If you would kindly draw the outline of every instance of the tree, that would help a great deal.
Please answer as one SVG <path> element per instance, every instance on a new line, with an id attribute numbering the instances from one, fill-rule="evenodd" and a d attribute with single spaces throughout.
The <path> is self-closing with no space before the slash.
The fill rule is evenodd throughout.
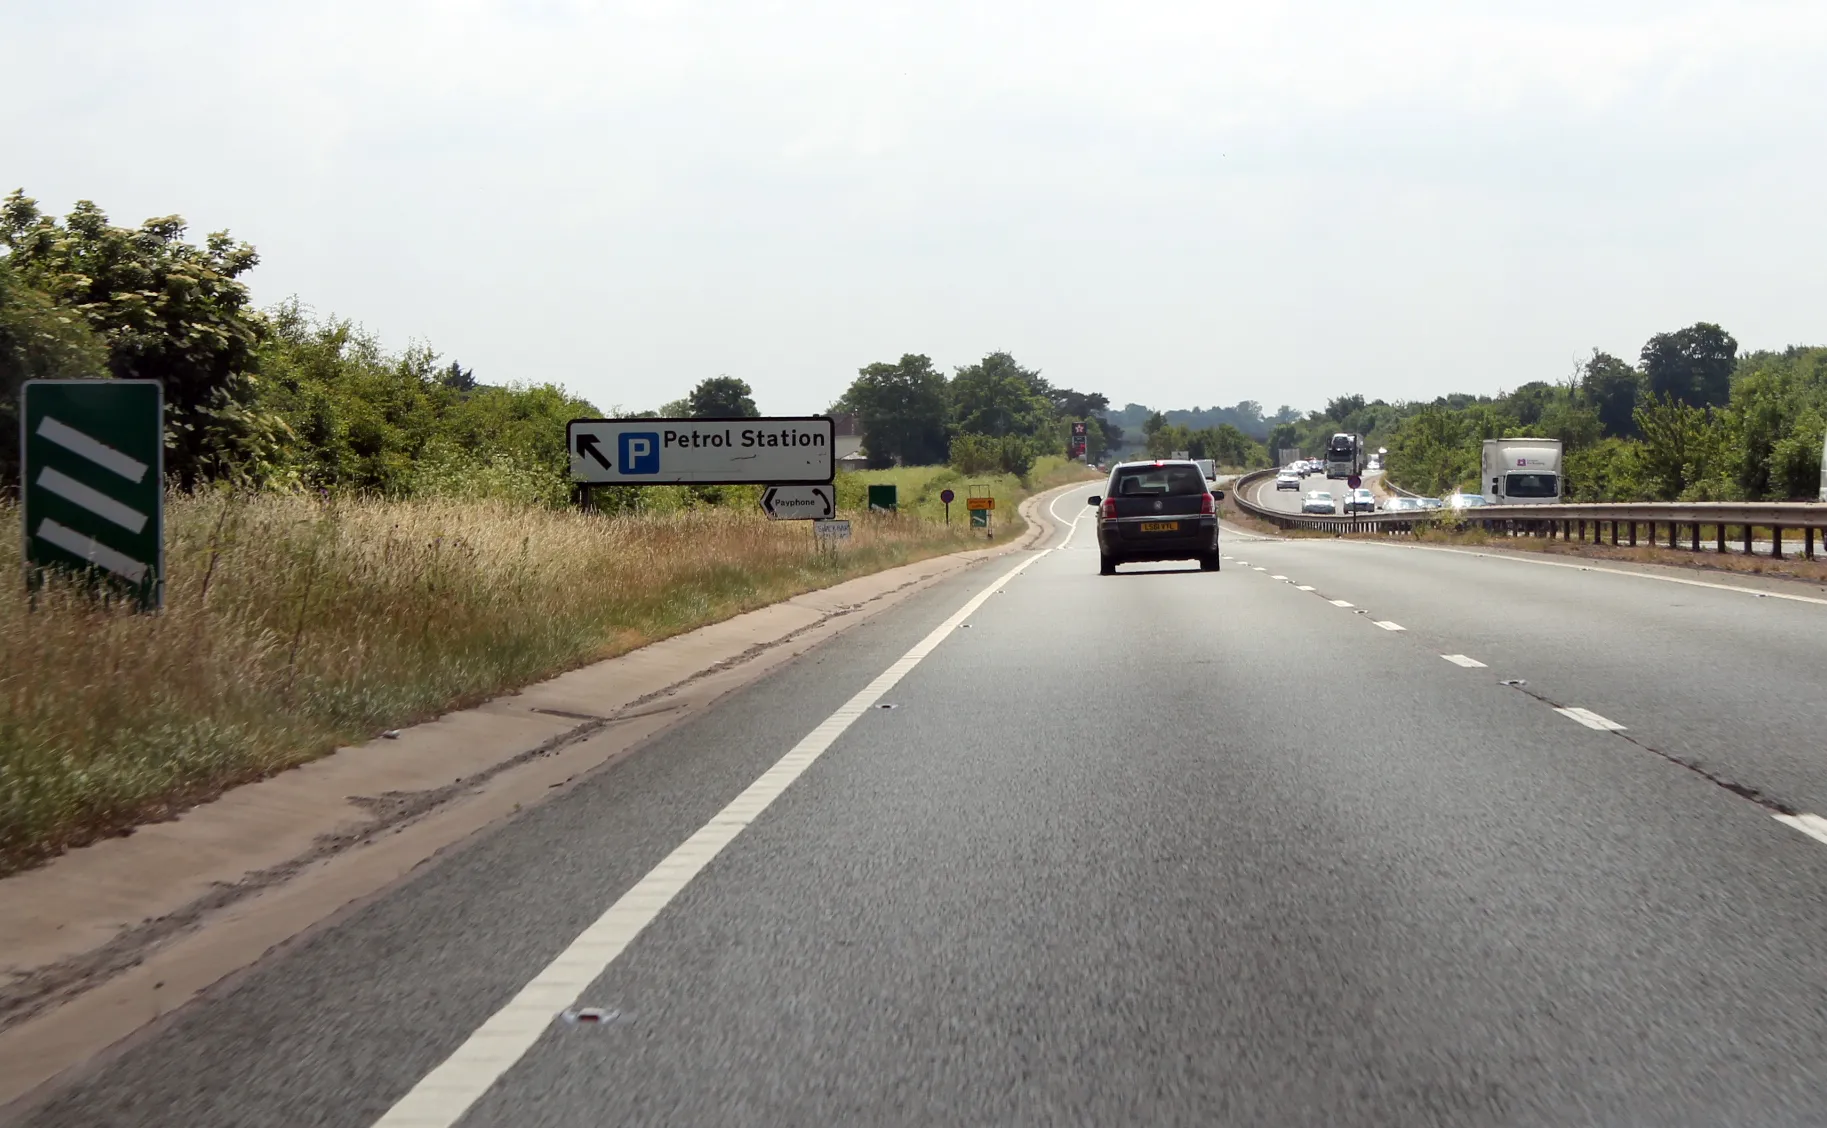
<path id="1" fill-rule="evenodd" d="M 1731 380 L 1736 360 L 1737 342 L 1717 324 L 1698 323 L 1685 329 L 1656 335 L 1642 348 L 1641 359 L 1651 395 L 1671 397 L 1683 403 L 1701 407 L 1723 405 L 1729 401 Z"/>
<path id="2" fill-rule="evenodd" d="M 466 394 L 475 390 L 477 386 L 472 370 L 463 367 L 454 359 L 447 368 L 440 374 L 439 381 L 444 386 L 460 393 Z"/>
<path id="3" fill-rule="evenodd" d="M 987 356 L 979 363 L 958 369 L 950 385 L 955 425 L 958 433 L 975 433 L 999 438 L 1006 435 L 1040 438 L 1047 435 L 1054 418 L 1050 389 L 1037 371 L 1023 368 L 1008 353 L 998 352 Z"/>
<path id="4" fill-rule="evenodd" d="M 163 383 L 167 417 L 167 469 L 186 489 L 209 477 L 243 472 L 274 457 L 284 433 L 277 420 L 252 408 L 258 394 L 257 353 L 266 323 L 249 305 L 248 290 L 237 279 L 259 262 L 253 247 L 232 241 L 226 232 L 212 233 L 202 248 L 181 241 L 187 224 L 178 215 L 149 219 L 136 229 L 115 227 L 94 203 L 80 200 L 62 224 L 38 211 L 37 203 L 15 190 L 0 207 L 0 238 L 20 279 L 81 316 L 107 349 L 109 374 L 119 378 L 156 379 Z"/>
<path id="5" fill-rule="evenodd" d="M 1351 416 L 1364 410 L 1367 405 L 1364 396 L 1355 394 L 1335 398 L 1328 401 L 1325 411 L 1325 417 L 1343 423 Z"/>
<path id="6" fill-rule="evenodd" d="M 1559 390 L 1555 386 L 1542 381 L 1532 381 L 1516 389 L 1508 398 L 1510 410 L 1514 413 L 1520 425 L 1525 428 L 1534 427 L 1541 419 L 1544 413 L 1559 397 Z"/>
<path id="7" fill-rule="evenodd" d="M 857 413 L 861 417 L 864 447 L 873 469 L 900 463 L 906 465 L 932 465 L 944 462 L 948 456 L 950 403 L 946 378 L 925 355 L 904 354 L 896 364 L 879 362 L 864 367 L 834 408 Z"/>
<path id="8" fill-rule="evenodd" d="M 90 330 L 85 318 L 79 312 L 60 307 L 53 299 L 20 281 L 7 258 L 0 257 L 0 490 L 10 486 L 19 471 L 19 424 L 17 414 L 21 384 L 30 379 L 104 377 L 108 374 L 106 348 Z"/>
<path id="9" fill-rule="evenodd" d="M 688 415 L 693 418 L 757 418 L 760 413 L 752 397 L 752 387 L 743 380 L 725 375 L 702 380 L 687 397 Z"/>
<path id="10" fill-rule="evenodd" d="M 1667 393 L 1656 393 L 1636 414 L 1638 427 L 1643 437 L 1643 467 L 1646 477 L 1660 500 L 1679 500 L 1691 484 L 1702 479 L 1705 475 L 1707 413 L 1700 407 L 1689 404 Z"/>
<path id="11" fill-rule="evenodd" d="M 1621 359 L 1594 348 L 1591 358 L 1584 362 L 1580 385 L 1585 400 L 1596 410 L 1604 435 L 1614 437 L 1636 437 L 1637 431 L 1634 416 L 1637 407 L 1641 378 L 1637 370 Z"/>

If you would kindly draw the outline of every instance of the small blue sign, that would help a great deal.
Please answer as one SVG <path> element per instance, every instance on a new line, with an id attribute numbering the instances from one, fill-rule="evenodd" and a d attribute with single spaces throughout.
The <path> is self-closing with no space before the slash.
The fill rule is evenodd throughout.
<path id="1" fill-rule="evenodd" d="M 660 445 L 661 437 L 658 432 L 624 432 L 619 437 L 619 453 L 622 473 L 630 475 L 639 474 L 657 474 L 660 469 Z"/>

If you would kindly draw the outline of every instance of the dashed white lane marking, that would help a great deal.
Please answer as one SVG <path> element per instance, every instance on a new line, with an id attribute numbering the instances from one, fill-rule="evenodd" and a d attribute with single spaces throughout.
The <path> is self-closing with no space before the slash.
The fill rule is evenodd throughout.
<path id="1" fill-rule="evenodd" d="M 1314 586 L 1310 585 L 1297 585 L 1297 590 L 1305 592 L 1311 592 L 1316 590 Z"/>
<path id="2" fill-rule="evenodd" d="M 1555 711 L 1592 729 L 1603 731 L 1625 731 L 1625 726 L 1602 716 L 1588 709 L 1577 707 L 1557 707 Z"/>
<path id="3" fill-rule="evenodd" d="M 1812 814 L 1788 815 L 1777 814 L 1773 818 L 1822 842 L 1827 844 L 1827 818 Z"/>
<path id="4" fill-rule="evenodd" d="M 525 1054 L 566 1008 L 625 951 L 631 942 L 708 863 L 816 761 L 837 738 L 1015 576 L 1052 550 L 1041 550 L 1005 572 L 815 728 L 734 800 L 637 882 L 517 994 L 375 1123 L 374 1128 L 451 1128 L 486 1091 Z"/>
<path id="5" fill-rule="evenodd" d="M 1344 608 L 1351 608 L 1355 606 L 1354 604 L 1348 601 L 1335 599 L 1330 601 L 1333 606 Z"/>
<path id="6" fill-rule="evenodd" d="M 1260 566 L 1256 566 L 1253 570 L 1260 572 L 1266 572 L 1266 568 Z"/>
<path id="7" fill-rule="evenodd" d="M 1444 654 L 1443 659 L 1465 668 L 1487 668 L 1486 664 L 1462 654 Z"/>
<path id="8" fill-rule="evenodd" d="M 1286 581 L 1289 579 L 1284 575 L 1271 575 L 1269 578 L 1280 581 Z"/>
<path id="9" fill-rule="evenodd" d="M 1375 625 L 1388 631 L 1405 631 L 1406 628 L 1392 621 L 1375 621 Z"/>

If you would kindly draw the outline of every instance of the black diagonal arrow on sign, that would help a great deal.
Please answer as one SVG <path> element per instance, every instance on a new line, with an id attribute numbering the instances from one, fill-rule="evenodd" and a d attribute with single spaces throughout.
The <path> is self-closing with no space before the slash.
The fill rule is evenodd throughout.
<path id="1" fill-rule="evenodd" d="M 599 440 L 596 435 L 586 433 L 578 435 L 576 440 L 577 454 L 581 457 L 592 457 L 606 470 L 611 468 L 611 463 L 598 447 Z"/>

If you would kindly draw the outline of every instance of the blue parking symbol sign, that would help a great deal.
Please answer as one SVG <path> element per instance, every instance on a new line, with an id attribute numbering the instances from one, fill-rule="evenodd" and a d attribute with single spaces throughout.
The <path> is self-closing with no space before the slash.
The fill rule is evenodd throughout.
<path id="1" fill-rule="evenodd" d="M 622 474 L 657 474 L 660 469 L 660 434 L 656 432 L 625 432 L 619 435 L 619 454 Z"/>

